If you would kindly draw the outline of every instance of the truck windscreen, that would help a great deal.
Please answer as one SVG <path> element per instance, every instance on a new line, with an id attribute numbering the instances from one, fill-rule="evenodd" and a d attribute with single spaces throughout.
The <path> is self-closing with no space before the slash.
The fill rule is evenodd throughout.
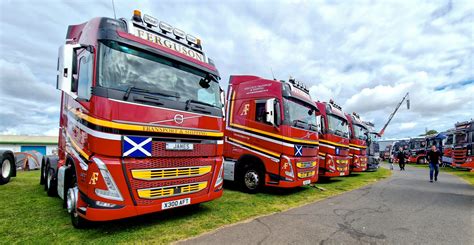
<path id="1" fill-rule="evenodd" d="M 328 129 L 335 134 L 345 138 L 348 138 L 349 134 L 349 129 L 347 120 L 344 119 L 338 116 L 330 114 L 328 114 Z"/>
<path id="2" fill-rule="evenodd" d="M 354 137 L 362 140 L 366 140 L 367 138 L 367 134 L 366 136 L 367 129 L 359 125 L 355 124 L 353 124 L 354 130 Z"/>
<path id="3" fill-rule="evenodd" d="M 135 49 L 131 47 L 121 45 L 113 41 L 105 41 L 100 44 L 99 53 L 99 74 L 98 85 L 103 87 L 126 91 L 132 88 L 142 91 L 148 91 L 163 96 L 167 99 L 185 103 L 189 101 L 195 101 L 217 107 L 221 107 L 219 84 L 215 81 L 209 80 L 209 75 L 205 72 L 169 59 Z"/>
<path id="4" fill-rule="evenodd" d="M 296 102 L 288 99 L 284 99 L 284 111 L 285 121 L 289 122 L 291 126 L 297 126 L 301 124 L 303 128 L 309 128 L 315 131 L 318 129 L 317 117 L 316 119 L 314 108 Z"/>

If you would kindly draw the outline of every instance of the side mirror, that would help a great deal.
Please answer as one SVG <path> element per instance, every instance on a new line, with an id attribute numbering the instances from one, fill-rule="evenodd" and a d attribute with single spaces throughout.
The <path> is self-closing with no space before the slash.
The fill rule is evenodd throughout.
<path id="1" fill-rule="evenodd" d="M 94 49 L 92 45 L 70 44 L 61 45 L 58 52 L 57 75 L 57 89 L 69 94 L 75 99 L 77 98 L 76 92 L 77 92 L 77 75 L 77 57 L 76 50 L 80 48 L 85 48 L 88 52 L 93 53 Z"/>
<path id="2" fill-rule="evenodd" d="M 74 89 L 73 88 L 73 80 L 74 82 L 73 76 L 77 70 L 76 66 L 77 66 L 76 58 L 75 49 L 82 47 L 78 44 L 67 44 L 60 46 L 58 53 L 57 76 L 57 89 L 69 94 L 74 98 L 78 97 L 72 93 Z"/>
<path id="3" fill-rule="evenodd" d="M 322 128 L 321 119 L 322 119 L 321 115 L 317 115 L 315 116 L 316 118 L 316 122 L 317 130 L 318 132 L 322 132 Z"/>
<path id="4" fill-rule="evenodd" d="M 277 99 L 273 98 L 272 99 L 268 99 L 265 104 L 266 118 L 265 122 L 271 124 L 271 125 L 275 125 L 275 112 L 274 108 L 275 100 Z"/>

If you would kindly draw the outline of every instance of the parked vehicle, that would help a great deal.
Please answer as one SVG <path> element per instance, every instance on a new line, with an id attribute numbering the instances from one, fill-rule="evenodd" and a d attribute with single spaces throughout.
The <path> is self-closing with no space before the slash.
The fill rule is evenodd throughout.
<path id="1" fill-rule="evenodd" d="M 375 125 L 373 123 L 369 122 L 364 122 L 365 126 L 366 124 L 368 129 L 367 146 L 367 171 L 376 171 L 379 167 L 381 156 L 378 139 L 379 137 L 378 133 L 374 130 Z"/>
<path id="2" fill-rule="evenodd" d="M 408 143 L 409 147 L 409 153 L 408 162 L 412 163 L 421 164 L 425 164 L 426 162 L 427 146 L 427 139 L 423 136 L 419 137 L 416 137 L 412 138 L 411 137 Z"/>
<path id="3" fill-rule="evenodd" d="M 390 161 L 390 157 L 391 149 L 392 145 L 387 145 L 384 150 L 380 152 L 381 160 L 384 161 Z"/>
<path id="4" fill-rule="evenodd" d="M 453 157 L 453 162 L 452 166 L 459 168 L 464 168 L 474 170 L 474 120 L 469 121 L 457 123 L 456 122 L 455 127 L 456 131 L 454 132 L 455 136 L 454 144 Z"/>
<path id="5" fill-rule="evenodd" d="M 349 124 L 350 145 L 349 143 L 350 163 L 350 172 L 362 172 L 367 170 L 367 139 L 369 132 L 366 124 L 362 121 L 357 113 L 353 112 L 352 114 L 345 114 Z"/>
<path id="6" fill-rule="evenodd" d="M 223 93 L 218 84 L 219 74 L 213 62 L 203 53 L 200 39 L 153 17 L 135 10 L 131 20 L 100 17 L 81 24 L 69 26 L 66 37 L 66 44 L 59 48 L 57 86 L 61 93 L 61 103 L 58 156 L 48 156 L 43 159 L 41 180 L 49 197 L 59 195 L 71 216 L 72 224 L 78 228 L 85 226 L 90 221 L 108 221 L 150 213 L 186 205 L 196 204 L 216 199 L 222 195 L 223 173 Z"/>
<path id="7" fill-rule="evenodd" d="M 455 137 L 454 129 L 450 129 L 444 133 L 445 135 L 445 137 L 442 142 L 443 148 L 443 154 L 442 158 L 443 164 L 448 165 L 452 165 L 453 161 L 453 151 L 454 147 Z"/>
<path id="8" fill-rule="evenodd" d="M 315 102 L 318 109 L 318 113 L 321 117 L 321 124 L 322 131 L 320 135 L 320 149 L 319 154 L 320 156 L 319 175 L 325 177 L 329 177 L 344 176 L 349 174 L 349 162 L 351 158 L 349 155 L 349 124 L 341 107 L 332 100 L 328 103 L 324 102 Z"/>
<path id="9" fill-rule="evenodd" d="M 0 178 L 0 185 L 7 184 L 10 180 L 12 177 L 16 177 L 16 170 L 15 157 L 12 151 L 8 150 L 0 150 L 0 163 L 1 167 Z"/>
<path id="10" fill-rule="evenodd" d="M 224 152 L 224 179 L 231 181 L 235 181 L 244 192 L 253 193 L 257 192 L 264 186 L 270 186 L 288 188 L 302 186 L 318 180 L 318 141 L 319 119 L 315 116 L 317 109 L 314 104 L 305 85 L 291 78 L 287 81 L 271 80 L 253 76 L 231 76 L 229 82 Z"/>
<path id="11" fill-rule="evenodd" d="M 409 154 L 408 145 L 408 139 L 406 140 L 400 140 L 393 143 L 391 149 L 389 162 L 394 163 L 398 163 L 398 158 L 397 160 L 396 156 L 400 150 L 400 147 L 402 147 L 402 150 L 408 158 Z"/>

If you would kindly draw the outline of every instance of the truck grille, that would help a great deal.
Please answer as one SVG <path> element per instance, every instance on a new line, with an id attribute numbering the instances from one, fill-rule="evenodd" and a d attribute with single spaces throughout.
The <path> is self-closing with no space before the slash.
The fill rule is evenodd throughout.
<path id="1" fill-rule="evenodd" d="M 316 166 L 316 161 L 308 161 L 306 162 L 297 162 L 296 164 L 298 168 L 310 168 Z"/>
<path id="2" fill-rule="evenodd" d="M 191 157 L 169 158 L 152 158 L 124 158 L 123 162 L 133 197 L 137 205 L 159 205 L 161 201 L 155 199 L 169 197 L 170 192 L 168 188 L 174 188 L 177 186 L 189 186 L 205 182 L 207 186 L 196 191 L 192 187 L 192 192 L 182 193 L 188 189 L 180 189 L 181 193 L 186 194 L 193 193 L 197 195 L 202 192 L 208 192 L 212 175 L 212 170 L 219 159 L 218 157 Z M 174 196 L 180 191 L 173 191 Z M 175 176 L 175 174 L 182 174 L 185 176 Z M 134 178 L 139 176 L 145 178 Z M 146 179 L 149 175 L 150 179 Z M 195 175 L 196 171 L 199 174 Z M 138 194 L 140 190 L 141 195 Z M 152 193 L 150 190 L 154 190 Z M 143 192 L 145 190 L 149 191 Z"/>
<path id="3" fill-rule="evenodd" d="M 195 183 L 183 185 L 174 186 L 170 186 L 158 188 L 141 189 L 137 190 L 138 195 L 140 198 L 147 199 L 155 199 L 176 196 L 198 192 L 206 188 L 207 188 L 207 182 L 198 182 L 200 183 Z"/>
<path id="4" fill-rule="evenodd" d="M 308 171 L 304 172 L 298 172 L 298 177 L 301 178 L 307 178 L 311 177 L 315 175 L 315 171 Z"/>
<path id="5" fill-rule="evenodd" d="M 466 157 L 467 151 L 466 149 L 456 149 L 454 150 L 453 151 L 453 163 L 456 164 L 462 164 L 466 161 Z"/>
<path id="6" fill-rule="evenodd" d="M 192 167 L 170 168 L 148 169 L 136 169 L 132 170 L 132 177 L 136 179 L 147 180 L 159 180 L 170 179 L 190 177 L 194 177 L 204 175 L 210 172 L 212 168 L 211 166 L 198 166 L 196 167 Z"/>
<path id="7" fill-rule="evenodd" d="M 157 157 L 199 157 L 217 156 L 217 148 L 218 148 L 216 144 L 205 144 L 197 143 L 193 144 L 194 150 L 183 150 L 179 151 L 175 150 L 166 150 L 166 142 L 154 141 L 152 143 L 152 156 Z"/>

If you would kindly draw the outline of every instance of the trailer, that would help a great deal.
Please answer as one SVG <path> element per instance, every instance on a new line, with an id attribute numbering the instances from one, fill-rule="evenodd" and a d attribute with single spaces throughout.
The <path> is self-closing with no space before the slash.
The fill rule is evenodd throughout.
<path id="1" fill-rule="evenodd" d="M 219 85 L 219 74 L 213 62 L 203 52 L 200 39 L 154 17 L 135 10 L 131 19 L 114 19 L 103 17 L 94 18 L 84 23 L 69 26 L 66 36 L 66 43 L 59 48 L 57 86 L 61 93 L 58 156 L 46 156 L 41 165 L 42 172 L 40 180 L 49 196 L 59 196 L 70 215 L 73 226 L 79 229 L 94 221 L 108 221 L 151 213 L 187 205 L 194 205 L 218 198 L 222 195 L 223 177 L 223 92 Z"/>
<path id="2" fill-rule="evenodd" d="M 285 188 L 292 188 L 310 184 L 318 179 L 318 142 L 319 119 L 316 115 L 317 108 L 313 103 L 309 92 L 304 84 L 292 78 L 288 80 L 272 80 L 254 76 L 237 75 L 239 76 L 230 76 L 226 111 L 227 115 L 224 150 L 224 179 L 238 184 L 243 192 L 255 193 L 265 186 Z"/>

